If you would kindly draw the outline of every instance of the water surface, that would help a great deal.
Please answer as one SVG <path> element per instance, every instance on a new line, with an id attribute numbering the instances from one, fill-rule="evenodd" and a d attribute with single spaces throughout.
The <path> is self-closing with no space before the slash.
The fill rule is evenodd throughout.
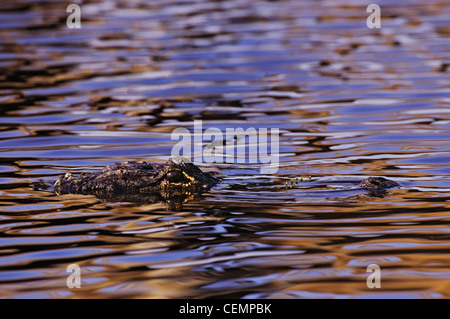
<path id="1" fill-rule="evenodd" d="M 0 4 L 0 298 L 450 298 L 450 75 L 450 8 L 446 1 L 377 1 L 382 10 L 382 28 L 373 30 L 366 27 L 366 3 L 358 1 L 111 1 L 86 1 L 82 4 L 81 29 L 66 28 L 67 10 L 60 1 L 15 1 Z M 33 182 L 53 183 L 62 173 L 98 170 L 108 164 L 125 160 L 166 161 L 176 141 L 171 139 L 172 130 L 183 127 L 193 131 L 195 120 L 202 120 L 203 128 L 278 128 L 280 132 L 280 168 L 276 174 L 261 174 L 259 164 L 226 163 L 214 165 L 199 163 L 203 169 L 223 178 L 221 183 L 207 194 L 185 203 L 181 212 L 168 211 L 164 203 L 111 202 L 84 195 L 58 195 L 48 190 L 33 190 Z M 386 197 L 372 197 L 350 189 L 367 176 L 385 176 L 403 184 L 403 188 L 390 190 Z M 75 263 L 82 269 L 81 289 L 68 289 L 66 266 Z M 381 288 L 368 289 L 366 282 L 370 263 L 381 267 Z M 296 178 L 302 181 L 286 188 L 286 183 Z"/>

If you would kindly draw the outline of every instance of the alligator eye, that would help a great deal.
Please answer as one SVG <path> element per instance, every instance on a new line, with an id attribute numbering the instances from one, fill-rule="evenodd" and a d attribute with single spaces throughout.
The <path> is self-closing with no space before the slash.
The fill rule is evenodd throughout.
<path id="1" fill-rule="evenodd" d="M 169 182 L 174 182 L 172 183 L 179 182 L 180 182 L 185 179 L 184 178 L 183 174 L 179 171 L 175 170 L 176 171 L 171 171 L 168 173 L 167 173 L 166 177 Z"/>

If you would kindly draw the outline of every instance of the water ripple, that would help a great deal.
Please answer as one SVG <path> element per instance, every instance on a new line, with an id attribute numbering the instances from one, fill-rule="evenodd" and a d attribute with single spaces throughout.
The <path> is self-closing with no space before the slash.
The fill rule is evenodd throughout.
<path id="1" fill-rule="evenodd" d="M 382 1 L 382 29 L 367 29 L 365 7 L 357 3 L 294 1 L 165 1 L 154 2 L 82 1 L 82 28 L 66 28 L 67 13 L 57 2 L 2 2 L 0 25 L 0 298 L 449 298 L 448 258 L 450 183 L 449 156 L 450 108 L 448 42 L 449 6 L 438 0 L 423 2 L 412 0 L 405 5 Z M 214 173 L 222 182 L 209 192 L 184 202 L 182 211 L 169 211 L 162 203 L 111 202 L 84 195 L 56 195 L 51 187 L 60 174 L 90 172 L 122 160 L 146 160 L 160 163 L 168 159 L 177 141 L 170 138 L 174 129 L 185 128 L 193 132 L 197 120 L 202 120 L 203 129 L 252 128 L 279 128 L 279 169 L 276 174 L 260 174 L 260 164 L 240 163 L 200 163 L 201 168 Z M 369 194 L 357 186 L 366 176 L 384 176 L 399 182 L 403 187 L 389 190 L 383 197 Z M 67 265 L 77 263 L 82 269 L 82 289 L 66 289 Z M 374 290 L 366 286 L 368 264 L 381 265 L 382 288 Z M 224 152 L 233 149 L 234 139 L 225 139 Z"/>

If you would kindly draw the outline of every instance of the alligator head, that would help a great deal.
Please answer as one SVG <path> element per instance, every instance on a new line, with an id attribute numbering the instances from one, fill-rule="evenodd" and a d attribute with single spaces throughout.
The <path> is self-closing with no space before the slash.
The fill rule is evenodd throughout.
<path id="1" fill-rule="evenodd" d="M 388 189 L 395 187 L 401 187 L 401 185 L 393 180 L 387 179 L 383 177 L 369 177 L 365 179 L 360 183 L 360 187 L 364 188 L 368 190 L 370 195 L 375 196 L 381 197 L 385 194 Z"/>
<path id="2" fill-rule="evenodd" d="M 170 158 L 166 163 L 162 164 L 152 163 L 144 161 L 129 161 L 117 163 L 107 166 L 98 172 L 86 173 L 82 173 L 78 176 L 68 173 L 62 176 L 55 182 L 54 187 L 56 194 L 63 194 L 72 193 L 79 194 L 94 195 L 99 198 L 108 200 L 133 201 L 144 201 L 156 202 L 157 197 L 169 203 L 175 203 L 171 209 L 178 210 L 176 206 L 187 198 L 201 193 L 208 190 L 218 182 L 216 178 L 209 174 L 202 171 L 194 164 L 184 161 L 175 162 Z"/>

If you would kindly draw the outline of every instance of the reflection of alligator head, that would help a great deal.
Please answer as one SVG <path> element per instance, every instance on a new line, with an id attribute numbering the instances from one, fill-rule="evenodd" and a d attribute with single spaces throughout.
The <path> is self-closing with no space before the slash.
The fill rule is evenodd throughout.
<path id="1" fill-rule="evenodd" d="M 82 173 L 78 176 L 67 173 L 59 178 L 54 185 L 55 192 L 60 195 L 69 193 L 93 195 L 101 199 L 116 201 L 128 201 L 146 203 L 154 203 L 162 200 L 167 203 L 169 209 L 179 211 L 182 207 L 182 203 L 198 194 L 208 190 L 219 181 L 208 173 L 203 172 L 194 164 L 181 161 L 175 162 L 170 158 L 165 164 L 150 163 L 143 161 L 128 161 L 110 165 L 97 172 L 89 173 Z"/>

